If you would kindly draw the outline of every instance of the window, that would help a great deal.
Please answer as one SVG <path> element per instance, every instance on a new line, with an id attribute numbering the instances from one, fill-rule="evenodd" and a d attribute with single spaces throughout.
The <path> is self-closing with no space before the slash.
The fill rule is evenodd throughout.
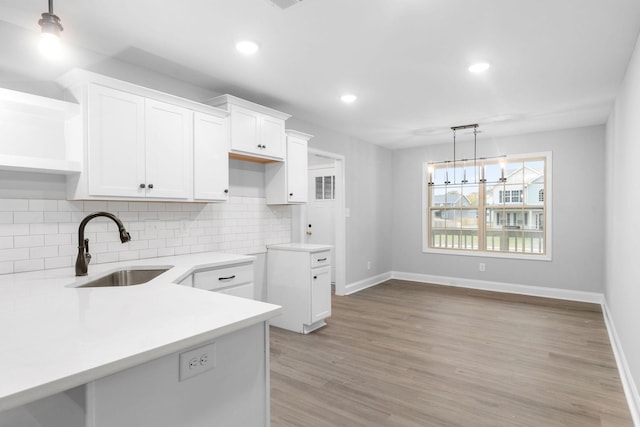
<path id="1" fill-rule="evenodd" d="M 315 200 L 331 200 L 335 199 L 335 176 L 320 176 L 315 178 Z"/>
<path id="2" fill-rule="evenodd" d="M 549 259 L 550 235 L 548 220 L 551 208 L 545 200 L 544 193 L 550 191 L 551 185 L 549 172 L 551 157 L 549 153 L 490 159 L 450 162 L 424 165 L 424 200 L 423 204 L 424 250 L 428 252 Z"/>

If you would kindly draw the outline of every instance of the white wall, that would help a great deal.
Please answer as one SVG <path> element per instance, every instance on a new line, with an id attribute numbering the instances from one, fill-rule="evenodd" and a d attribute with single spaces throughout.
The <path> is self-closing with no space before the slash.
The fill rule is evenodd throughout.
<path id="1" fill-rule="evenodd" d="M 604 279 L 604 159 L 604 126 L 539 133 L 493 139 L 482 133 L 478 135 L 478 156 L 489 156 L 551 151 L 553 159 L 553 218 L 552 261 L 541 261 L 422 253 L 421 199 L 423 162 L 452 159 L 452 139 L 445 144 L 393 151 L 393 267 L 393 271 L 552 288 L 591 292 L 602 292 Z M 466 142 L 458 147 L 458 157 L 473 157 L 473 146 Z M 486 272 L 479 272 L 479 262 L 486 263 Z"/>
<path id="2" fill-rule="evenodd" d="M 606 165 L 606 203 L 606 275 L 605 296 L 610 316 L 616 329 L 620 347 L 624 354 L 634 383 L 640 386 L 640 340 L 637 335 L 640 322 L 640 200 L 639 192 L 640 176 L 639 164 L 640 150 L 640 43 L 638 43 L 627 70 L 625 78 L 617 96 L 614 107 L 607 124 Z M 635 392 L 636 405 L 640 406 L 637 388 Z"/>
<path id="3" fill-rule="evenodd" d="M 346 279 L 347 285 L 391 271 L 391 225 L 392 211 L 390 197 L 392 177 L 391 151 L 387 149 L 331 131 L 318 125 L 292 118 L 287 121 L 287 128 L 293 129 L 314 135 L 308 145 L 313 148 L 338 154 L 345 156 L 345 192 L 346 200 L 345 205 L 350 211 L 350 217 L 346 218 Z M 366 268 L 369 261 L 371 262 L 371 269 Z"/>

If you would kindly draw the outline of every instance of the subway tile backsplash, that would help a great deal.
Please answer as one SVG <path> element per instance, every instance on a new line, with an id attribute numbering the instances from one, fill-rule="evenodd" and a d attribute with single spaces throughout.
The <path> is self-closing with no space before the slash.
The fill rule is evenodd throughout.
<path id="1" fill-rule="evenodd" d="M 115 223 L 106 218 L 97 218 L 90 221 L 85 230 L 85 237 L 90 239 L 90 252 L 92 256 L 91 264 L 139 259 L 209 251 L 217 251 L 244 254 L 264 252 L 266 244 L 288 242 L 291 238 L 291 210 L 289 206 L 267 206 L 263 197 L 232 197 L 225 203 L 130 202 L 5 199 L 0 199 L 0 274 L 4 274 L 74 266 L 77 253 L 78 227 L 84 216 L 97 211 L 106 211 L 114 214 L 121 219 L 132 237 L 132 241 L 124 244 L 120 242 Z"/>

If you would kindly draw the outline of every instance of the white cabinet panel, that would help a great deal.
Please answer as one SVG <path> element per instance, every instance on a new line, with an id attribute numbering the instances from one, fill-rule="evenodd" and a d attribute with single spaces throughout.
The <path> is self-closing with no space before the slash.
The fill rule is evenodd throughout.
<path id="1" fill-rule="evenodd" d="M 191 171 L 193 131 L 193 112 L 184 108 L 153 100 L 145 99 L 145 116 L 146 130 L 145 134 L 146 164 L 146 184 L 148 197 L 187 199 L 191 197 L 191 184 L 192 180 Z"/>
<path id="2" fill-rule="evenodd" d="M 267 204 L 291 204 L 306 203 L 308 199 L 308 140 L 313 136 L 295 131 L 287 130 L 286 147 L 286 158 L 284 163 L 270 163 L 265 165 L 265 192 Z"/>
<path id="3" fill-rule="evenodd" d="M 89 176 L 88 185 L 90 196 L 114 196 L 119 197 L 187 199 L 191 197 L 192 112 L 182 107 L 144 98 L 133 94 L 97 85 L 89 85 L 88 124 L 88 166 Z"/>
<path id="4" fill-rule="evenodd" d="M 310 324 L 323 320 L 331 315 L 331 266 L 327 267 L 312 269 L 311 274 L 311 303 Z"/>
<path id="5" fill-rule="evenodd" d="M 72 199 L 187 201 L 218 201 L 227 199 L 228 187 L 228 112 L 221 109 L 82 70 L 75 69 L 60 78 L 60 82 L 81 105 L 81 114 L 71 119 L 66 129 L 66 148 L 72 158 L 83 159 L 80 175 L 67 180 L 67 198 Z M 194 150 L 197 146 L 199 158 L 194 159 Z"/>
<path id="6" fill-rule="evenodd" d="M 89 194 L 97 196 L 113 196 L 136 197 L 144 196 L 144 191 L 139 188 L 140 183 L 145 183 L 145 141 L 144 98 L 139 96 L 98 85 L 90 85 L 88 107 L 88 181 Z"/>
<path id="7" fill-rule="evenodd" d="M 261 148 L 260 135 L 260 126 L 261 114 L 242 107 L 230 105 L 231 123 L 231 149 L 249 153 L 260 153 Z"/>
<path id="8" fill-rule="evenodd" d="M 268 246 L 267 261 L 267 301 L 282 306 L 282 314 L 271 319 L 270 324 L 285 329 L 301 333 L 308 333 L 325 325 L 325 319 L 331 315 L 331 265 L 313 268 L 312 261 L 319 258 L 329 260 L 331 245 L 278 244 Z"/>
<path id="9" fill-rule="evenodd" d="M 237 157 L 259 159 L 263 161 L 273 161 L 284 160 L 285 154 L 285 122 L 290 116 L 275 110 L 229 95 L 223 95 L 206 101 L 210 105 L 226 108 L 230 114 L 230 152 Z"/>
<path id="10" fill-rule="evenodd" d="M 306 203 L 308 199 L 308 187 L 307 183 L 308 171 L 308 158 L 307 141 L 301 138 L 287 137 L 287 159 L 286 163 L 287 173 L 287 195 L 289 203 Z"/>
<path id="11" fill-rule="evenodd" d="M 174 427 L 179 426 L 200 427 L 223 426 L 269 426 L 269 400 L 268 329 L 263 322 L 215 339 L 215 354 L 207 362 L 215 364 L 215 368 L 179 382 L 179 353 L 172 354 L 87 384 L 87 427 L 133 426 L 140 427 Z"/>
<path id="12" fill-rule="evenodd" d="M 198 271 L 193 274 L 193 286 L 196 288 L 223 293 L 246 298 L 254 299 L 253 270 L 253 262 L 234 265 Z"/>
<path id="13" fill-rule="evenodd" d="M 194 199 L 218 201 L 228 199 L 229 177 L 229 162 L 228 158 L 229 142 L 228 119 L 195 112 L 194 117 Z"/>
<path id="14" fill-rule="evenodd" d="M 271 157 L 280 159 L 284 159 L 285 131 L 285 121 L 281 119 L 264 115 L 261 116 L 260 134 L 260 138 L 262 154 Z"/>

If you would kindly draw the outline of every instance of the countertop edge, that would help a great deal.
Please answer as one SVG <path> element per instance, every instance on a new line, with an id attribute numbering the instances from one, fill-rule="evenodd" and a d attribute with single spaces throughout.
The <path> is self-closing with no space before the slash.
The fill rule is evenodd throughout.
<path id="1" fill-rule="evenodd" d="M 32 388 L 19 391 L 14 394 L 5 396 L 0 398 L 0 412 L 24 405 L 38 400 L 91 382 L 96 380 L 142 364 L 158 358 L 188 349 L 192 347 L 207 343 L 220 337 L 259 323 L 265 322 L 281 313 L 282 308 L 278 307 L 233 323 L 159 347 L 84 371 Z"/>

